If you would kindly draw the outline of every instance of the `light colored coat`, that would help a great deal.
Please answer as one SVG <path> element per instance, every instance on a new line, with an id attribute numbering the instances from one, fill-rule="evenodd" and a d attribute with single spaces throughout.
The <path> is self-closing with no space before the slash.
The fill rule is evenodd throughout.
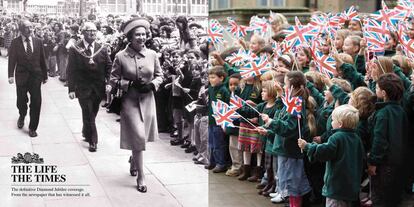
<path id="1" fill-rule="evenodd" d="M 154 141 L 158 134 L 155 99 L 153 92 L 145 93 L 139 93 L 136 88 L 128 87 L 130 81 L 139 81 L 143 84 L 152 82 L 157 90 L 163 80 L 162 77 L 162 72 L 156 52 L 150 49 L 144 48 L 139 52 L 137 52 L 128 45 L 125 49 L 119 52 L 115 57 L 112 69 L 110 83 L 114 88 L 119 80 L 120 81 L 121 89 L 126 93 L 122 99 L 121 119 L 120 123 L 121 127 L 121 140 L 120 145 L 121 149 L 125 149 L 142 151 L 145 150 L 145 140 Z"/>

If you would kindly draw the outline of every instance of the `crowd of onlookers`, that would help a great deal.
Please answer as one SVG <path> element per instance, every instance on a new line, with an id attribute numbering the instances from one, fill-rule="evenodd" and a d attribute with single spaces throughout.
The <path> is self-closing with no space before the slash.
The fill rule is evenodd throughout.
<path id="1" fill-rule="evenodd" d="M 207 79 L 207 61 L 208 51 L 206 25 L 207 19 L 179 16 L 144 16 L 149 20 L 151 25 L 145 46 L 157 52 L 164 75 L 164 82 L 156 94 L 158 127 L 160 132 L 170 133 L 171 139 L 171 145 L 178 145 L 183 147 L 187 153 L 197 154 L 201 144 L 195 136 L 206 136 L 207 125 L 200 124 L 201 117 L 206 117 L 207 90 L 205 90 Z M 0 15 L 0 45 L 3 49 L 3 56 L 7 56 L 7 51 L 12 40 L 19 36 L 19 21 L 23 18 L 29 18 L 34 24 L 34 36 L 43 40 L 49 76 L 58 78 L 67 87 L 67 77 L 68 51 L 72 44 L 82 38 L 81 32 L 84 22 L 89 21 L 95 23 L 98 31 L 96 41 L 109 48 L 111 52 L 110 56 L 113 61 L 116 53 L 124 49 L 128 42 L 122 31 L 123 23 L 138 15 L 125 16 L 109 15 L 102 17 L 74 18 L 70 17 L 56 18 L 35 14 L 28 17 L 19 15 Z M 113 94 L 108 94 L 101 107 L 106 107 L 109 113 L 119 113 L 120 103 Z M 193 127 L 196 121 L 197 128 Z M 200 150 L 206 151 L 205 147 Z"/>
<path id="2" fill-rule="evenodd" d="M 286 50 L 287 38 L 291 41 L 305 31 L 303 24 L 296 23 L 297 28 L 293 29 L 282 14 L 272 13 L 269 18 L 272 35 L 258 32 L 249 34 L 242 39 L 235 39 L 231 45 L 227 39 L 223 42 L 215 42 L 215 48 L 224 48 L 223 50 L 210 53 L 209 61 L 212 65 L 208 72 L 210 101 L 209 108 L 209 128 L 208 149 L 210 153 L 209 162 L 205 167 L 215 173 L 224 173 L 241 181 L 260 182 L 257 186 L 259 194 L 270 198 L 273 203 L 284 203 L 291 206 L 309 206 L 313 205 L 340 206 L 398 206 L 408 193 L 413 193 L 413 156 L 414 139 L 410 136 L 414 122 L 414 84 L 413 61 L 403 47 L 413 47 L 414 31 L 414 15 L 401 22 L 407 27 L 397 35 L 396 31 L 390 29 L 383 32 L 387 37 L 382 54 L 367 53 L 367 41 L 364 37 L 364 21 L 360 18 L 349 18 L 333 33 L 323 29 L 311 42 L 301 38 L 301 44 Z M 253 59 L 267 60 L 273 66 L 261 75 L 250 75 L 246 72 L 249 67 L 239 63 L 237 54 L 243 54 L 242 58 L 250 64 Z M 236 109 L 237 115 L 229 110 L 218 105 L 223 102 Z M 226 115 L 233 114 L 232 125 L 228 123 L 231 116 L 221 118 L 220 111 L 226 111 Z M 312 18 L 316 19 L 330 16 L 318 11 Z M 408 45 L 399 41 L 398 35 L 409 38 Z M 323 62 L 320 57 L 331 58 L 329 62 Z M 301 102 L 293 97 L 302 97 Z"/>

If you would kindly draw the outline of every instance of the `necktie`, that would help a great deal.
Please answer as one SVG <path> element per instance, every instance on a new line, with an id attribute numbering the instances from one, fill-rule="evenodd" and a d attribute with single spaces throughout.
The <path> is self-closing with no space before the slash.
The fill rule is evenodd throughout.
<path id="1" fill-rule="evenodd" d="M 32 54 L 32 48 L 30 43 L 30 39 L 28 38 L 26 38 L 25 42 L 26 40 L 26 54 L 29 58 Z"/>
<path id="2" fill-rule="evenodd" d="M 92 52 L 92 46 L 93 45 L 89 44 L 86 51 L 84 52 L 89 56 L 91 56 Z"/>

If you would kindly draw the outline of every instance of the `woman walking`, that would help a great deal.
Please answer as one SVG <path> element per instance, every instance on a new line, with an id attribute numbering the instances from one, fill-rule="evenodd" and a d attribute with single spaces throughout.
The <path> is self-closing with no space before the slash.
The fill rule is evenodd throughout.
<path id="1" fill-rule="evenodd" d="M 147 40 L 150 24 L 146 19 L 140 18 L 136 18 L 125 23 L 123 30 L 127 37 L 129 43 L 125 49 L 116 54 L 111 74 L 110 83 L 107 87 L 107 91 L 111 91 L 113 88 L 118 86 L 124 93 L 122 100 L 121 119 L 120 121 L 121 129 L 120 137 L 121 141 L 120 145 L 121 149 L 133 150 L 130 159 L 130 172 L 132 176 L 137 175 L 137 190 L 143 193 L 147 191 L 143 169 L 143 153 L 145 146 L 146 139 L 151 142 L 158 136 L 158 132 L 154 92 L 163 81 L 162 72 L 156 52 L 145 47 L 145 41 Z"/>

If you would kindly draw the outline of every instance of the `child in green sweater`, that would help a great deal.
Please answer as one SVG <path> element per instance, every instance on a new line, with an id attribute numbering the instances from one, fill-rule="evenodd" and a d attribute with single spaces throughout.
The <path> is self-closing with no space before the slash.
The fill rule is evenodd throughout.
<path id="1" fill-rule="evenodd" d="M 410 127 L 406 113 L 399 103 L 403 97 L 404 87 L 402 81 L 398 76 L 392 73 L 387 73 L 380 76 L 376 83 L 376 94 L 379 99 L 384 101 L 376 103 L 376 111 L 373 116 L 371 123 L 372 144 L 370 153 L 368 157 L 368 173 L 371 177 L 371 199 L 374 206 L 398 206 L 403 188 L 404 181 L 410 157 L 408 155 L 408 140 Z"/>
<path id="2" fill-rule="evenodd" d="M 298 139 L 298 145 L 307 155 L 310 161 L 326 161 L 326 168 L 324 178 L 324 185 L 322 191 L 322 195 L 326 197 L 326 206 L 336 206 L 345 207 L 352 206 L 352 203 L 359 200 L 359 196 L 364 152 L 363 145 L 355 130 L 359 120 L 358 110 L 350 105 L 347 104 L 336 107 L 332 114 L 332 126 L 335 130 L 326 143 L 321 144 L 313 143 L 308 143 L 302 139 Z"/>

